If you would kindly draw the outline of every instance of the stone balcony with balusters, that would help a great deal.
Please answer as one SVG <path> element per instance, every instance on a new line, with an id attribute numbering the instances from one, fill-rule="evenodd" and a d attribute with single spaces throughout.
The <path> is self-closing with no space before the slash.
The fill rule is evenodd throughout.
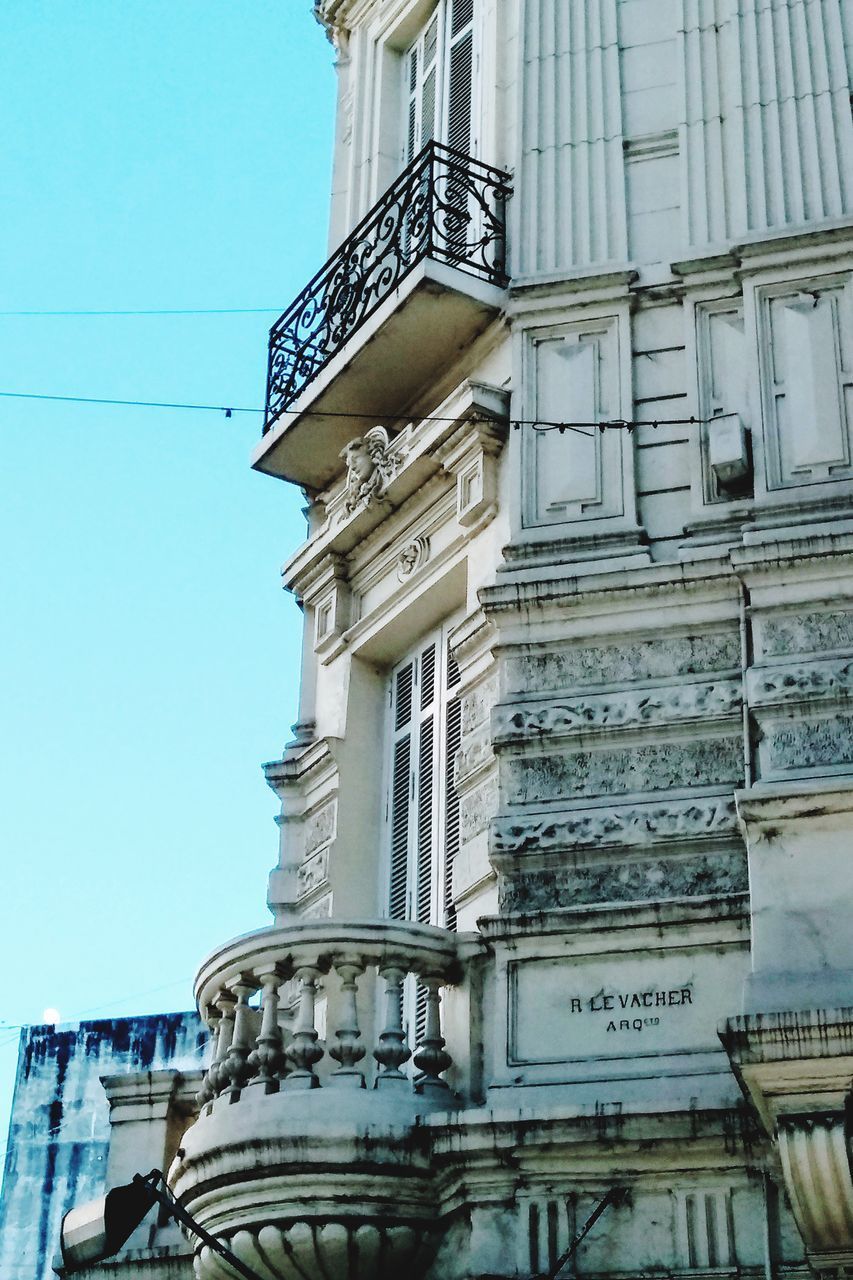
<path id="1" fill-rule="evenodd" d="M 408 922 L 311 920 L 247 934 L 218 950 L 203 964 L 196 982 L 197 1005 L 214 1038 L 214 1054 L 199 1095 L 200 1117 L 186 1133 L 169 1178 L 174 1192 L 202 1225 L 220 1237 L 259 1274 L 286 1280 L 297 1274 L 390 1275 L 428 1262 L 434 1209 L 429 1152 L 419 1120 L 426 1112 L 457 1107 L 471 1095 L 470 979 L 487 951 L 481 938 Z M 216 1259 L 202 1250 L 196 1263 L 199 1280 L 218 1278 Z"/>

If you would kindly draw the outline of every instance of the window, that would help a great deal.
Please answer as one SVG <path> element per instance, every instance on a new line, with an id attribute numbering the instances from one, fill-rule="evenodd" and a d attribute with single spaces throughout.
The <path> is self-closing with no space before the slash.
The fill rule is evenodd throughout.
<path id="1" fill-rule="evenodd" d="M 452 868 L 459 845 L 459 803 L 454 784 L 454 760 L 461 738 L 461 705 L 455 691 L 460 679 L 457 664 L 450 654 L 447 627 L 429 637 L 393 671 L 391 679 L 387 820 L 388 873 L 387 912 L 391 918 L 456 927 L 452 899 Z"/>
<path id="2" fill-rule="evenodd" d="M 407 105 L 407 127 L 403 156 L 404 164 L 408 164 L 430 139 L 442 142 L 466 155 L 473 155 L 476 149 L 474 134 L 474 0 L 441 0 L 431 17 L 404 57 L 404 100 Z"/>

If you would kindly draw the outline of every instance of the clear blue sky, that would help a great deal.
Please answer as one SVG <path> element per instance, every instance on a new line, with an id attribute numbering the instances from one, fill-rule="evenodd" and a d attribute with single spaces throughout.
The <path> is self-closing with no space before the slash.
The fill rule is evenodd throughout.
<path id="1" fill-rule="evenodd" d="M 257 417 L 0 400 L 3 494 L 0 503 L 0 848 L 3 870 L 0 1017 L 8 1024 L 38 1022 L 47 1006 L 67 1019 L 191 1008 L 191 976 L 205 953 L 229 937 L 266 923 L 265 878 L 277 855 L 276 804 L 258 766 L 280 753 L 296 715 L 299 613 L 279 587 L 278 567 L 304 534 L 298 491 L 248 470 L 248 456 L 261 427 Z M 3 0 L 0 10 L 3 157 L 0 163 L 0 311 L 284 307 L 324 259 L 334 96 L 333 53 L 304 0 Z M 170 317 L 0 317 L 0 390 L 254 406 L 263 404 L 268 314 Z M 4 1145 L 18 1033 L 0 1030 L 0 1146 Z"/>

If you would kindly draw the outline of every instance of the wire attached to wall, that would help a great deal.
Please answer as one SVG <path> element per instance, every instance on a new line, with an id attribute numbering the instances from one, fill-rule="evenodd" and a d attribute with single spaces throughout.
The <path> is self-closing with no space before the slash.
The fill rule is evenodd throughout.
<path id="1" fill-rule="evenodd" d="M 528 427 L 539 433 L 571 431 L 588 437 L 610 430 L 625 430 L 630 434 L 640 427 L 648 427 L 654 430 L 660 427 L 710 425 L 738 415 L 726 412 L 706 419 L 693 416 L 681 418 L 644 420 L 615 419 L 596 421 L 554 421 L 538 419 L 510 419 L 513 431 Z M 125 407 L 183 410 L 220 413 L 229 418 L 236 414 L 265 415 L 265 409 L 257 407 L 219 405 L 184 402 L 168 402 L 115 398 L 0 391 L 0 398 Z M 316 417 L 362 421 L 413 422 L 412 415 L 386 414 L 378 412 L 364 413 L 349 411 L 283 410 L 281 416 Z M 457 417 L 434 415 L 417 416 L 417 421 L 453 423 L 458 421 Z"/>

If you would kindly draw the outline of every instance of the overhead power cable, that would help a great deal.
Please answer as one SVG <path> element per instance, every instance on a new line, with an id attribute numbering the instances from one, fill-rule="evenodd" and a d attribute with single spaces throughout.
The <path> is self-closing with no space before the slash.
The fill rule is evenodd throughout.
<path id="1" fill-rule="evenodd" d="M 615 419 L 594 421 L 554 421 L 538 419 L 511 419 L 511 425 L 515 431 L 527 425 L 538 432 L 569 431 L 589 436 L 608 430 L 626 430 L 629 434 L 640 427 L 653 428 L 675 426 L 710 425 L 738 415 L 733 413 L 715 415 L 711 418 L 685 417 L 681 418 L 644 420 Z M 223 413 L 228 418 L 237 413 L 263 415 L 267 411 L 261 407 L 231 406 L 183 402 L 167 402 L 127 399 L 0 391 L 0 398 L 9 398 L 39 401 L 183 410 Z M 413 415 L 387 414 L 376 411 L 372 412 L 301 410 L 289 409 L 280 411 L 279 416 L 318 417 L 365 421 L 374 421 L 378 418 L 385 421 L 412 422 Z M 417 421 L 455 423 L 458 417 L 434 415 L 414 415 Z"/>
<path id="2" fill-rule="evenodd" d="M 227 418 L 236 413 L 264 414 L 265 409 L 236 406 L 220 406 L 214 405 L 171 402 L 159 402 L 124 399 L 0 391 L 0 397 L 30 400 L 108 405 L 130 407 L 145 407 L 167 409 L 206 411 L 224 413 Z"/>
<path id="3" fill-rule="evenodd" d="M 193 316 L 214 315 L 281 314 L 281 306 L 253 308 L 172 308 L 150 309 L 112 309 L 40 310 L 36 309 L 24 310 L 0 310 L 0 317 L 124 317 L 147 316 Z"/>

